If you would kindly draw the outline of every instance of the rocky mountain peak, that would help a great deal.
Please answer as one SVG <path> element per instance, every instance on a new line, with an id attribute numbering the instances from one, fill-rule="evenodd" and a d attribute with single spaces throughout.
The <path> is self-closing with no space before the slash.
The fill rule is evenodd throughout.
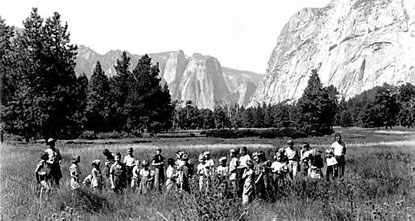
<path id="1" fill-rule="evenodd" d="M 350 98 L 364 91 L 384 83 L 399 84 L 410 82 L 415 83 L 415 26 L 415 1 L 411 0 L 333 0 L 328 6 L 318 9 L 304 9 L 294 14 L 282 30 L 268 63 L 266 74 L 257 89 L 251 100 L 250 105 L 265 103 L 274 104 L 287 100 L 293 102 L 301 96 L 307 84 L 311 69 L 318 68 L 320 77 L 324 85 L 335 85 L 343 97 Z"/>

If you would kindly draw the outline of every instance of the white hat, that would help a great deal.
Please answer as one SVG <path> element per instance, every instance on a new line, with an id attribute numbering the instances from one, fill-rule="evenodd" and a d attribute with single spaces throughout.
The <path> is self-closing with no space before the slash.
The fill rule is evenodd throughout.
<path id="1" fill-rule="evenodd" d="M 57 141 L 53 138 L 49 138 L 46 143 L 47 144 L 49 144 L 53 142 L 55 142 Z"/>

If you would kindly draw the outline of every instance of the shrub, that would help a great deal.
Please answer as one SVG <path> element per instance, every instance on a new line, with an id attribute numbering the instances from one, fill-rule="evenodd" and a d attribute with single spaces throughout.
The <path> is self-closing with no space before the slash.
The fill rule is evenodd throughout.
<path id="1" fill-rule="evenodd" d="M 94 131 L 90 131 L 88 130 L 86 131 L 85 131 L 82 133 L 81 134 L 78 138 L 81 139 L 86 139 L 91 140 L 96 139 L 98 138 L 96 133 Z"/>

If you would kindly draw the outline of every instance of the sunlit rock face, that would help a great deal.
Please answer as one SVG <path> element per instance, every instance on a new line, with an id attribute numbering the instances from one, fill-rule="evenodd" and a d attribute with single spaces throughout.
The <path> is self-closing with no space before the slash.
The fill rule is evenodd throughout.
<path id="1" fill-rule="evenodd" d="M 323 8 L 306 8 L 293 15 L 281 32 L 268 63 L 266 74 L 250 101 L 250 105 L 254 106 L 262 103 L 275 104 L 284 101 L 292 102 L 300 98 L 307 83 L 312 69 L 317 68 L 320 77 L 324 85 L 334 85 L 343 97 L 350 98 L 364 91 L 384 83 L 397 85 L 408 82 L 415 83 L 415 0 L 333 0 L 329 5 Z"/>
<path id="2" fill-rule="evenodd" d="M 249 100 L 262 76 L 251 72 L 238 70 L 227 68 L 222 68 L 220 63 L 216 58 L 195 53 L 191 57 L 187 57 L 183 51 L 172 51 L 159 53 L 149 54 L 154 64 L 158 63 L 162 82 L 168 84 L 172 100 L 178 100 L 183 106 L 189 99 L 196 107 L 214 109 L 215 105 L 221 105 L 238 103 L 240 106 L 247 105 Z M 98 54 L 86 46 L 80 45 L 78 50 L 77 63 L 75 70 L 78 75 L 84 73 L 90 78 L 94 67 L 97 61 L 100 61 L 102 68 L 108 76 L 114 76 L 116 73 L 114 67 L 116 60 L 120 58 L 122 50 L 112 50 L 103 55 Z M 141 56 L 129 54 L 131 57 L 130 66 L 132 70 Z"/>

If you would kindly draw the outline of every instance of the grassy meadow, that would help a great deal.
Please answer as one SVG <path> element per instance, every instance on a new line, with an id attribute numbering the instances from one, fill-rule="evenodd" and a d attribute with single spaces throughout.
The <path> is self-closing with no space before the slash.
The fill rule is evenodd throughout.
<path id="1" fill-rule="evenodd" d="M 299 178 L 295 184 L 276 196 L 276 200 L 272 202 L 257 200 L 244 209 L 240 204 L 240 199 L 228 199 L 220 197 L 215 187 L 209 196 L 200 195 L 197 191 L 196 180 L 192 180 L 192 194 L 174 193 L 168 195 L 153 192 L 143 195 L 131 192 L 118 197 L 110 191 L 95 192 L 85 188 L 76 193 L 70 190 L 68 169 L 72 155 L 81 155 L 81 180 L 90 173 L 92 160 L 97 159 L 104 161 L 102 150 L 106 148 L 113 152 L 120 152 L 124 155 L 129 147 L 133 147 L 135 157 L 141 160 L 149 159 L 153 156 L 156 147 L 162 147 L 164 158 L 174 157 L 176 151 L 183 150 L 189 153 L 191 161 L 196 162 L 198 154 L 207 150 L 211 151 L 213 158 L 217 159 L 227 154 L 230 148 L 246 146 L 250 152 L 264 149 L 269 159 L 275 148 L 285 145 L 286 139 L 263 139 L 255 138 L 233 139 L 224 139 L 197 137 L 181 138 L 147 138 L 124 140 L 108 140 L 90 141 L 84 140 L 58 141 L 57 146 L 63 156 L 61 188 L 54 191 L 52 196 L 47 200 L 39 200 L 36 196 L 37 186 L 34 173 L 40 154 L 47 147 L 42 143 L 3 143 L 0 149 L 0 220 L 216 220 L 415 220 L 415 131 L 400 128 L 392 130 L 379 130 L 355 128 L 335 128 L 342 133 L 348 148 L 346 158 L 346 179 L 342 182 L 329 182 Z M 297 148 L 303 140 L 324 150 L 334 141 L 332 136 L 299 139 L 295 140 Z"/>

